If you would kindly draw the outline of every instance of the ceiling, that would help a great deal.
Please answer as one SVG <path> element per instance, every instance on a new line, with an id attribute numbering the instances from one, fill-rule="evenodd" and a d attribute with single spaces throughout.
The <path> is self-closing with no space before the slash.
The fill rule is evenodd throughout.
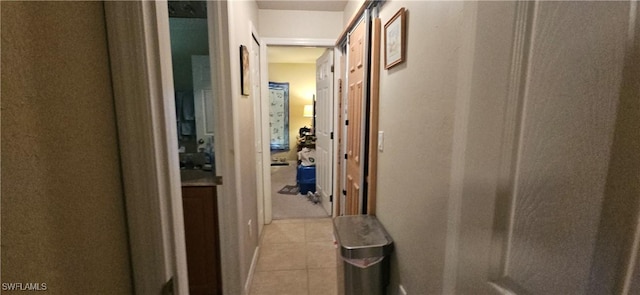
<path id="1" fill-rule="evenodd" d="M 317 59 L 323 54 L 326 48 L 309 47 L 277 46 L 267 46 L 268 63 L 310 63 L 315 64 Z"/>
<path id="2" fill-rule="evenodd" d="M 297 10 L 320 11 L 343 11 L 348 1 L 349 0 L 256 0 L 259 9 L 276 10 Z"/>

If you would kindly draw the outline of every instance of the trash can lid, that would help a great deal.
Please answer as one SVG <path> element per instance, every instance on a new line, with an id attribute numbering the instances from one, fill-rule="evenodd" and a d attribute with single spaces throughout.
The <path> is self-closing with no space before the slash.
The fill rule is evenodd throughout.
<path id="1" fill-rule="evenodd" d="M 386 256 L 391 253 L 393 246 L 393 241 L 382 225 L 375 216 L 365 215 L 353 215 L 351 216 L 339 216 L 334 219 L 334 230 L 341 254 L 345 258 L 350 258 L 355 259 Z"/>

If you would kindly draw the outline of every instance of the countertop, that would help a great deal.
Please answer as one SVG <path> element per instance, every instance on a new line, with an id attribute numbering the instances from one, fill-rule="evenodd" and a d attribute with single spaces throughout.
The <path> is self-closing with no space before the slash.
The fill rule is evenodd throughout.
<path id="1" fill-rule="evenodd" d="M 183 186 L 216 186 L 222 184 L 222 177 L 214 175 L 213 172 L 193 169 L 180 169 L 182 187 Z"/>

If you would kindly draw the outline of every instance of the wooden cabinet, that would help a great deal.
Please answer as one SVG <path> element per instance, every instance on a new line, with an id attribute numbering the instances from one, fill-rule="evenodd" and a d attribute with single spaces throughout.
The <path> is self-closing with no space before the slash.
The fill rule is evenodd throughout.
<path id="1" fill-rule="evenodd" d="M 221 273 L 219 247 L 218 215 L 216 190 L 216 186 L 183 186 L 182 191 L 186 247 L 189 284 L 190 295 L 208 294 L 222 294 Z"/>

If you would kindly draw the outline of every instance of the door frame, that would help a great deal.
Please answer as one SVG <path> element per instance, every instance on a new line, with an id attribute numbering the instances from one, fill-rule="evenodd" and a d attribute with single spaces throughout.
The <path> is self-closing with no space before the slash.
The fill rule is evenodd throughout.
<path id="1" fill-rule="evenodd" d="M 130 248 L 131 262 L 135 292 L 140 294 L 157 293 L 162 290 L 166 282 L 173 278 L 174 290 L 177 294 L 188 294 L 188 283 L 179 169 L 177 154 L 177 128 L 175 124 L 175 107 L 173 87 L 168 15 L 166 1 L 163 9 L 162 2 L 105 2 L 105 11 L 118 133 Z M 163 98 L 153 100 L 154 96 Z"/>
<path id="2" fill-rule="evenodd" d="M 262 127 L 264 155 L 270 154 L 270 149 L 267 143 L 270 142 L 270 134 L 268 118 L 269 118 L 269 102 L 267 101 L 269 97 L 268 83 L 269 79 L 268 74 L 268 62 L 267 47 L 272 46 L 310 46 L 330 48 L 334 50 L 334 66 L 336 69 L 334 72 L 334 85 L 337 85 L 337 75 L 335 75 L 339 70 L 336 65 L 335 61 L 337 56 L 339 58 L 341 53 L 335 48 L 336 39 L 295 38 L 276 38 L 264 37 L 257 41 L 260 41 L 260 69 L 261 73 Z M 264 224 L 270 224 L 273 218 L 272 213 L 271 182 L 271 159 L 263 156 L 263 173 L 264 209 Z M 333 214 L 335 217 L 336 207 L 336 202 L 334 197 L 333 208 Z M 335 186 L 336 180 L 336 171 L 334 171 L 332 178 Z M 337 140 L 334 140 L 334 151 L 337 146 Z M 336 125 L 336 116 L 334 115 L 334 128 Z M 334 104 L 334 114 L 336 114 L 336 104 Z M 335 86 L 334 88 L 334 100 L 336 96 Z"/>
<path id="3" fill-rule="evenodd" d="M 157 294 L 161 292 L 189 295 L 179 166 L 172 65 L 167 1 L 104 2 L 107 29 L 120 152 L 134 288 L 136 294 Z M 216 115 L 215 133 L 217 137 L 214 143 L 215 149 L 218 153 L 231 150 L 233 142 L 233 132 L 224 126 L 232 126 L 231 104 L 220 98 L 230 96 L 228 25 L 227 3 L 223 1 L 208 1 L 209 44 L 211 60 L 219 61 L 212 71 L 213 85 L 219 85 L 214 102 Z M 237 221 L 236 204 L 234 182 L 234 157 L 217 157 L 216 170 L 225 176 L 224 185 L 217 187 L 220 229 L 221 265 L 225 270 L 222 275 L 223 293 L 232 293 L 240 287 L 239 259 Z M 173 279 L 173 290 L 166 290 L 167 282 Z"/>
<path id="4" fill-rule="evenodd" d="M 270 175 L 270 170 L 269 165 L 265 167 L 265 163 L 270 164 L 270 156 L 266 157 L 270 153 L 268 145 L 269 139 L 268 132 L 265 136 L 264 128 L 269 124 L 268 117 L 264 116 L 266 108 L 268 113 L 268 105 L 262 100 L 263 94 L 262 87 L 264 86 L 262 80 L 263 80 L 262 61 L 263 60 L 262 49 L 264 45 L 256 28 L 253 22 L 249 21 L 250 34 L 258 45 L 259 50 L 258 54 L 260 61 L 258 64 L 259 70 L 258 74 L 260 79 L 259 83 L 261 92 L 259 93 L 252 92 L 254 100 L 254 118 L 256 135 L 258 135 L 255 141 L 256 149 L 256 156 L 257 166 L 256 171 L 257 183 L 257 219 L 261 221 L 257 223 L 258 229 L 258 237 L 262 233 L 265 217 L 265 196 L 267 193 L 265 182 L 271 180 L 265 175 Z M 268 187 L 270 188 L 270 183 Z"/>

